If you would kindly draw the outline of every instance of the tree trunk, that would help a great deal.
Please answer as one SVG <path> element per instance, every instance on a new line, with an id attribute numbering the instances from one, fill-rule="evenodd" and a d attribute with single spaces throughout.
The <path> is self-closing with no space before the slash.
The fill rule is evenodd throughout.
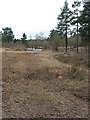
<path id="1" fill-rule="evenodd" d="M 88 44 L 87 42 L 88 46 L 87 45 L 88 48 L 88 69 L 90 69 L 90 21 L 89 10 L 88 12 L 88 36 L 87 40 Z M 89 78 L 90 78 L 90 77 L 89 76 Z"/>
<path id="2" fill-rule="evenodd" d="M 67 51 L 67 23 L 66 25 L 66 53 Z"/>
<path id="3" fill-rule="evenodd" d="M 77 23 L 77 53 L 78 51 L 78 21 Z M 77 14 L 77 20 L 78 18 L 78 12 Z"/>
<path id="4" fill-rule="evenodd" d="M 58 47 L 56 47 L 56 51 L 58 52 Z"/>

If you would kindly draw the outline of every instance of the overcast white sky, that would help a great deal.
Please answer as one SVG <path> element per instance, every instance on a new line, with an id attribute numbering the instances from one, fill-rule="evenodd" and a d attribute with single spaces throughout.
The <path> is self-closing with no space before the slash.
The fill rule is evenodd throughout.
<path id="1" fill-rule="evenodd" d="M 58 21 L 57 22 L 57 17 L 60 13 L 60 8 L 62 8 L 65 0 L 0 0 L 0 15 L 1 13 L 0 22 L 0 32 L 2 29 L 2 27 L 11 27 L 14 33 L 16 38 L 21 38 L 24 31 L 27 35 L 29 39 L 30 34 L 31 35 L 35 35 L 36 33 L 43 32 L 47 35 L 49 34 L 50 30 L 54 29 L 57 25 Z M 70 9 L 74 0 L 67 0 L 69 4 L 69 7 Z"/>

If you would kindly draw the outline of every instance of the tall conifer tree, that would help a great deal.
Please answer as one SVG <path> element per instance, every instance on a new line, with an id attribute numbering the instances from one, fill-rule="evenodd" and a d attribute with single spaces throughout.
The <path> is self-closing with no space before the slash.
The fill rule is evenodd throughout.
<path id="1" fill-rule="evenodd" d="M 85 2 L 83 8 L 84 6 L 84 10 L 81 12 L 81 16 L 79 18 L 80 24 L 81 26 L 79 30 L 80 32 L 80 34 L 82 38 L 83 44 L 87 46 L 90 42 L 89 43 L 90 33 L 90 0 L 89 2 Z"/>
<path id="2" fill-rule="evenodd" d="M 58 22 L 59 20 L 57 28 L 58 32 L 61 36 L 66 38 L 66 53 L 67 51 L 68 38 L 68 34 L 69 35 L 71 30 L 70 29 L 70 25 L 72 13 L 70 9 L 69 11 L 67 0 L 65 0 L 64 6 L 63 9 L 61 8 L 60 7 L 61 11 L 60 15 L 58 15 Z"/>
<path id="3" fill-rule="evenodd" d="M 75 32 L 77 33 L 77 40 L 76 44 L 77 48 L 77 53 L 78 51 L 78 39 L 79 41 L 78 36 L 79 32 L 78 34 L 79 30 L 79 21 L 78 17 L 79 19 L 79 14 L 80 12 L 78 8 L 80 7 L 81 3 L 80 1 L 76 0 L 74 0 L 74 3 L 72 4 L 72 8 L 74 8 L 72 19 L 72 23 L 71 24 L 75 26 L 76 25 L 78 27 L 74 27 L 74 30 L 76 30 Z M 75 28 L 76 28 L 77 29 L 75 29 Z"/>

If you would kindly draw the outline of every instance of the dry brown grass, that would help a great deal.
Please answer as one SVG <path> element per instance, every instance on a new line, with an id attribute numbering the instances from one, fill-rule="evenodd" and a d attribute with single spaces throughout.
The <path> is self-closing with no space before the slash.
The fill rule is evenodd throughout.
<path id="1" fill-rule="evenodd" d="M 76 117 L 77 118 L 82 117 L 80 118 L 88 117 L 88 104 L 87 100 L 88 90 L 87 85 L 88 87 L 88 82 L 84 80 L 74 79 L 70 78 L 70 77 L 69 73 L 72 67 L 72 65 L 67 63 L 64 63 L 63 60 L 61 62 L 56 59 L 55 60 L 55 56 L 60 56 L 60 54 L 55 52 L 47 51 L 38 52 L 22 51 L 3 51 L 3 69 L 2 67 L 3 73 L 3 118 L 35 118 L 39 117 L 52 118 L 58 117 L 56 118 L 62 118 L 71 117 L 69 118 Z"/>

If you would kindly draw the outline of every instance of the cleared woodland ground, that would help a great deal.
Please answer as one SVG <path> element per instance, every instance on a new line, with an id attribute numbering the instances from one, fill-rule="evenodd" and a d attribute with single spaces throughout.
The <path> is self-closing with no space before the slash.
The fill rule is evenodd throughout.
<path id="1" fill-rule="evenodd" d="M 73 73 L 72 68 L 73 64 L 68 64 L 66 61 L 66 63 L 61 60 L 61 62 L 58 56 L 61 56 L 62 54 L 54 52 L 48 51 L 37 52 L 23 51 L 7 51 L 3 50 L 2 57 L 3 55 L 3 69 L 2 67 L 3 73 L 3 118 L 39 118 L 37 117 L 53 118 L 57 117 L 58 118 L 68 118 L 66 117 L 75 118 L 87 118 L 88 116 L 88 81 L 82 77 L 82 80 L 77 77 L 72 77 L 71 72 Z M 87 71 L 87 68 L 85 68 L 85 71 Z"/>

